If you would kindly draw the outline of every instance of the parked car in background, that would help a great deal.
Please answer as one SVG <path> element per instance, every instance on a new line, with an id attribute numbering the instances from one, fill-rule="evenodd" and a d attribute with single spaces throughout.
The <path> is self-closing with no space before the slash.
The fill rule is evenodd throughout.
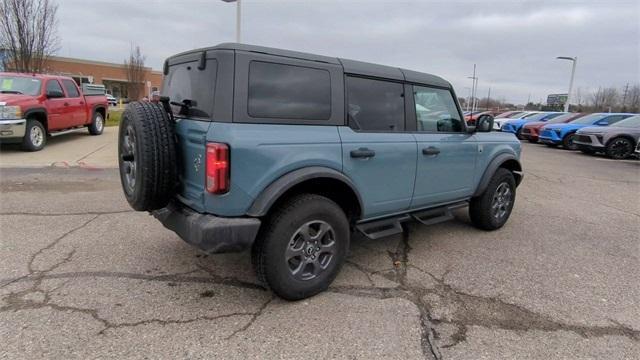
<path id="1" fill-rule="evenodd" d="M 107 113 L 107 100 L 104 94 L 104 87 L 98 86 L 101 90 L 84 95 L 73 79 L 69 77 L 37 74 L 5 73 L 0 73 L 0 143 L 21 143 L 24 150 L 29 151 L 39 151 L 46 145 L 47 135 L 57 135 L 66 133 L 86 126 L 92 135 L 98 135 L 102 133 Z M 92 84 L 82 84 L 88 86 Z"/>
<path id="2" fill-rule="evenodd" d="M 577 150 L 577 145 L 573 143 L 576 131 L 584 127 L 596 125 L 597 126 L 608 126 L 631 116 L 636 115 L 631 113 L 594 113 L 564 124 L 549 124 L 542 127 L 539 137 L 539 142 L 543 143 L 549 146 L 554 146 L 561 145 L 568 150 Z"/>
<path id="3" fill-rule="evenodd" d="M 109 106 L 117 106 L 117 100 L 114 96 L 110 94 L 106 94 L 107 101 Z"/>
<path id="4" fill-rule="evenodd" d="M 502 126 L 506 121 L 514 119 L 520 119 L 535 115 L 536 114 L 540 113 L 540 111 L 526 111 L 528 112 L 523 112 L 516 114 L 514 114 L 508 117 L 496 119 L 494 119 L 494 125 L 493 129 L 499 131 L 501 130 Z"/>
<path id="5" fill-rule="evenodd" d="M 506 112 L 502 112 L 495 116 L 495 119 L 508 118 L 513 116 L 514 117 L 518 115 L 523 113 L 525 111 L 508 111 Z"/>
<path id="6" fill-rule="evenodd" d="M 573 141 L 581 151 L 588 154 L 592 154 L 596 152 L 603 152 L 609 157 L 615 159 L 623 159 L 627 158 L 633 154 L 634 148 L 638 145 L 640 137 L 640 115 L 636 115 L 625 119 L 606 127 L 596 126 L 585 127 L 577 131 Z"/>
<path id="7" fill-rule="evenodd" d="M 470 125 L 475 125 L 476 121 L 480 116 L 485 115 L 490 115 L 494 116 L 492 111 L 483 111 L 481 112 L 472 112 L 464 116 L 465 121 Z"/>
<path id="8" fill-rule="evenodd" d="M 522 139 L 525 139 L 533 143 L 538 142 L 539 133 L 542 127 L 548 124 L 552 124 L 567 123 L 588 114 L 582 113 L 566 113 L 559 116 L 553 118 L 546 121 L 537 121 L 531 122 L 524 124 L 521 134 Z"/>
<path id="9" fill-rule="evenodd" d="M 524 118 L 508 120 L 504 122 L 502 126 L 501 131 L 505 132 L 509 132 L 515 134 L 518 139 L 523 139 L 521 135 L 523 127 L 526 123 L 533 122 L 546 122 L 546 121 L 565 114 L 566 113 L 560 112 L 543 112 L 541 113 L 535 114 Z"/>

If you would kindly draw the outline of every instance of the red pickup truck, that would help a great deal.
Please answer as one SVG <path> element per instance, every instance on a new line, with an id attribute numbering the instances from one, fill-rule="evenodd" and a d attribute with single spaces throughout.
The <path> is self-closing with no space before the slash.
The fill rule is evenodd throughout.
<path id="1" fill-rule="evenodd" d="M 55 136 L 87 127 L 91 135 L 100 135 L 104 127 L 104 121 L 107 115 L 108 103 L 103 89 L 92 92 L 83 93 L 71 77 L 36 74 L 4 73 L 0 71 L 0 143 L 21 143 L 24 150 L 29 151 L 39 151 L 45 146 L 48 135 Z"/>

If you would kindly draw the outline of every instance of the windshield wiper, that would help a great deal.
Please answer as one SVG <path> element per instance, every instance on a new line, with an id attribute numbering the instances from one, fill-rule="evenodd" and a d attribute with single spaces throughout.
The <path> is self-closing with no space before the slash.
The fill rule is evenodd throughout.
<path id="1" fill-rule="evenodd" d="M 0 93 L 7 94 L 23 94 L 22 92 L 15 90 L 0 90 Z"/>

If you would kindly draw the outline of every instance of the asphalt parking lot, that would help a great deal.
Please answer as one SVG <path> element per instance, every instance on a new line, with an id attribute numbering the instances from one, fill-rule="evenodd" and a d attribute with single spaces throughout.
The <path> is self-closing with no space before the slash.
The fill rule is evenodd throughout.
<path id="1" fill-rule="evenodd" d="M 301 302 L 284 302 L 256 284 L 248 254 L 201 255 L 147 214 L 131 211 L 121 193 L 115 162 L 115 128 L 108 128 L 104 136 L 94 138 L 79 134 L 54 140 L 58 143 L 38 153 L 23 153 L 4 146 L 0 154 L 0 259 L 0 358 L 336 358 L 359 359 L 386 358 L 408 359 L 589 358 L 625 359 L 640 358 L 640 166 L 640 160 L 616 161 L 530 144 L 523 144 L 524 183 L 519 187 L 513 216 L 502 230 L 491 232 L 478 231 L 470 225 L 465 211 L 458 212 L 455 220 L 429 227 L 409 226 L 406 235 L 374 241 L 355 236 L 347 264 L 329 291 Z"/>

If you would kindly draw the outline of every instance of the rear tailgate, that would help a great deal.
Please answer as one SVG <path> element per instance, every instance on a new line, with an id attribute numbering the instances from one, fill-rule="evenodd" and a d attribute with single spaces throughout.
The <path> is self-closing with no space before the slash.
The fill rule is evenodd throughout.
<path id="1" fill-rule="evenodd" d="M 177 144 L 179 164 L 179 177 L 180 183 L 178 193 L 178 199 L 196 211 L 204 212 L 205 180 L 205 166 L 206 134 L 212 122 L 194 120 L 183 118 L 177 120 L 175 129 L 177 137 Z"/>

